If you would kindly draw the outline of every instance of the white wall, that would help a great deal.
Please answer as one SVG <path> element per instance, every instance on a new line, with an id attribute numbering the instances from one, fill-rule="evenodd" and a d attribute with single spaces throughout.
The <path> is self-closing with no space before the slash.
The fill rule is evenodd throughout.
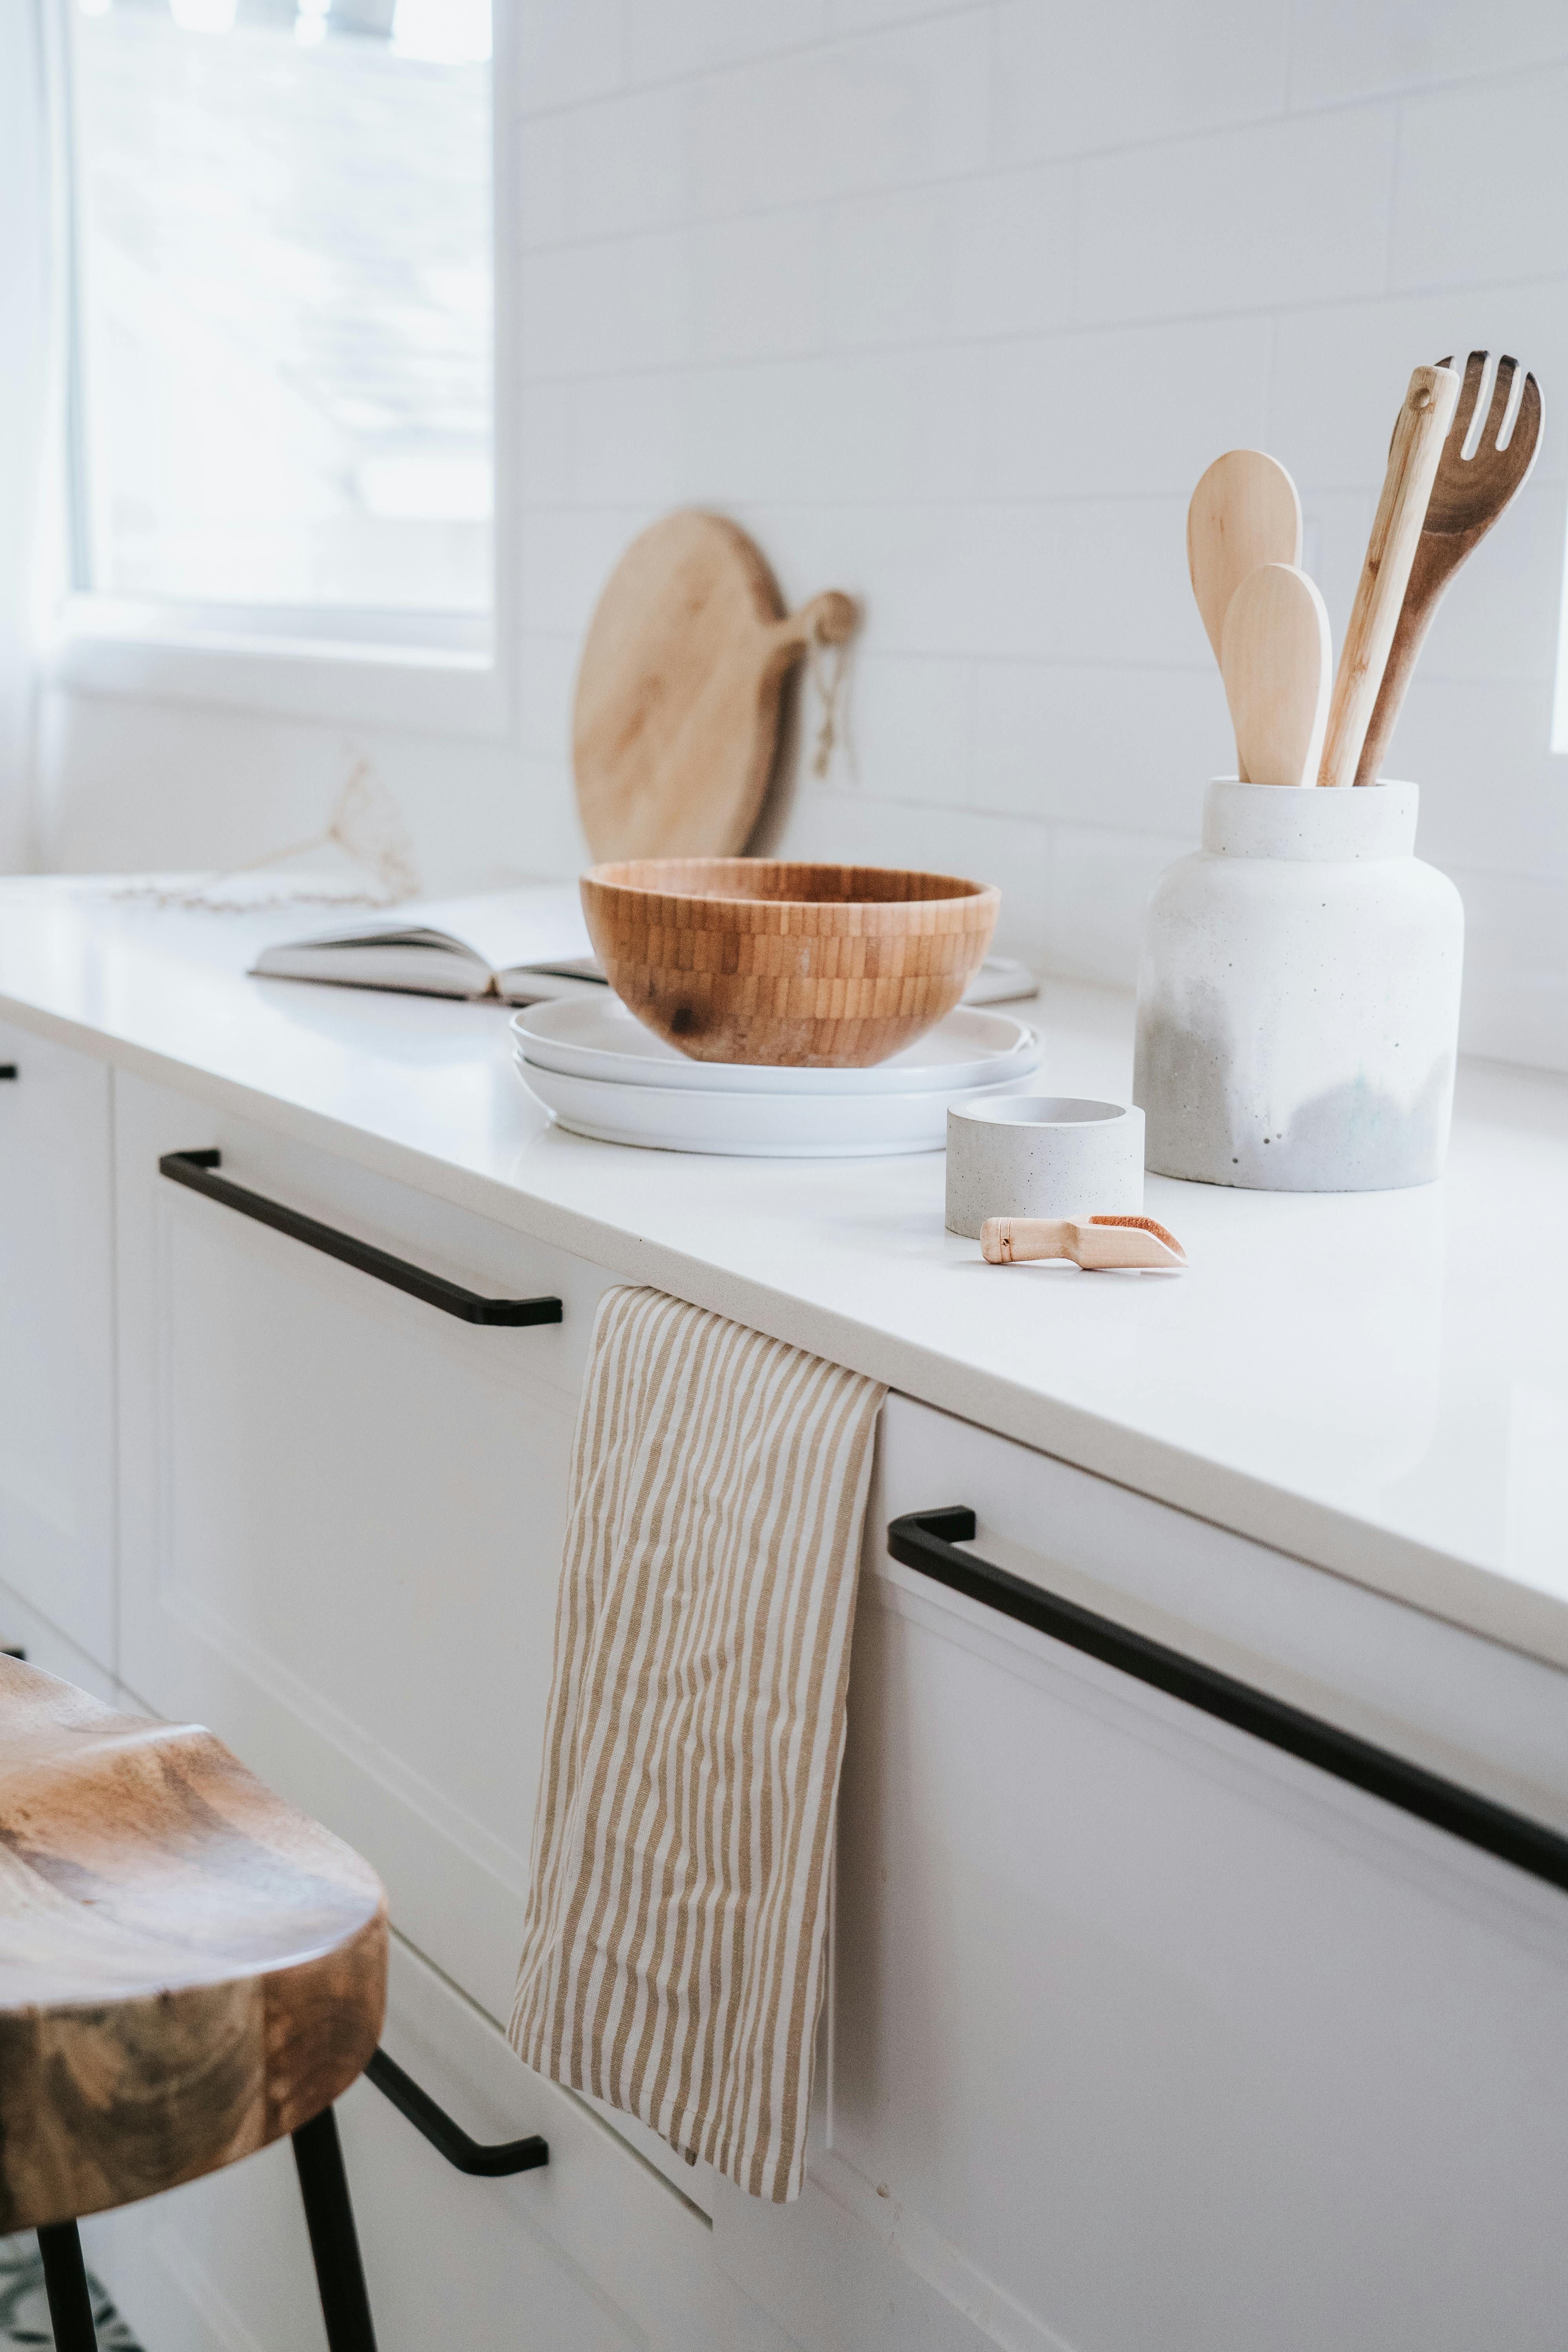
<path id="1" fill-rule="evenodd" d="M 56 698 L 45 781 L 51 859 L 72 866 L 223 862 L 292 838 L 316 822 L 352 739 L 405 802 L 435 883 L 492 866 L 568 871 L 578 855 L 565 743 L 575 650 L 599 586 L 625 540 L 672 504 L 720 505 L 756 532 L 793 600 L 834 584 L 867 602 L 851 705 L 855 758 L 819 786 L 802 772 L 782 833 L 791 848 L 967 869 L 1004 885 L 1004 940 L 1063 971 L 1130 982 L 1140 901 L 1153 873 L 1194 840 L 1204 780 L 1229 759 L 1224 701 L 1184 578 L 1184 507 L 1202 467 L 1230 445 L 1266 446 L 1296 473 L 1307 516 L 1307 555 L 1342 630 L 1409 367 L 1480 343 L 1523 356 L 1547 393 L 1544 452 L 1524 499 L 1466 572 L 1434 627 L 1390 763 L 1424 784 L 1422 848 L 1459 880 L 1470 916 L 1468 1034 L 1482 1051 L 1568 1066 L 1568 762 L 1548 750 L 1568 488 L 1555 402 L 1568 396 L 1568 18 L 1561 0 L 524 0 L 521 67 L 521 688 L 516 742 L 485 748 L 80 697 Z"/>

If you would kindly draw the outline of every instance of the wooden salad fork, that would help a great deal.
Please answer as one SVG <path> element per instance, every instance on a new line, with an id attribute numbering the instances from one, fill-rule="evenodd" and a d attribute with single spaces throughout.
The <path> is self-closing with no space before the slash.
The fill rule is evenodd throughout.
<path id="1" fill-rule="evenodd" d="M 1104 1215 L 1083 1219 L 992 1218 L 982 1223 L 982 1254 L 987 1263 L 1003 1264 L 1047 1258 L 1067 1258 L 1085 1271 L 1126 1268 L 1174 1271 L 1186 1266 L 1186 1255 L 1173 1234 L 1152 1218 Z"/>
<path id="2" fill-rule="evenodd" d="M 1536 460 L 1542 419 L 1542 399 L 1535 377 L 1528 373 L 1506 449 L 1500 442 L 1520 363 L 1510 354 L 1500 359 L 1490 405 L 1473 457 L 1461 455 L 1475 418 L 1489 355 L 1483 349 L 1469 352 L 1452 424 L 1444 443 L 1383 680 L 1353 779 L 1357 786 L 1375 783 L 1427 627 L 1450 579 L 1523 486 Z"/>

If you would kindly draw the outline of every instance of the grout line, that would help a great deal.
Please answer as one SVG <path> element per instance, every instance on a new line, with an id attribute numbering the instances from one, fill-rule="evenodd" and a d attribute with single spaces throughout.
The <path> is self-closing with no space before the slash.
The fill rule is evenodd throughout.
<path id="1" fill-rule="evenodd" d="M 1368 291 L 1255 303 L 1229 309 L 1205 309 L 1158 314 L 1143 312 L 1086 321 L 1072 318 L 1052 325 L 971 331 L 911 339 L 840 343 L 816 350 L 781 351 L 729 358 L 691 357 L 525 373 L 521 381 L 528 385 L 690 374 L 728 370 L 848 362 L 974 350 L 987 351 L 1143 332 L 1156 334 L 1187 327 L 1217 327 L 1235 322 L 1279 321 L 1343 310 L 1386 310 L 1391 303 L 1487 299 L 1536 289 L 1568 289 L 1568 271 L 1560 269 L 1472 280 L 1437 279 Z M 583 249 L 554 247 L 532 248 L 527 258 Z M 595 241 L 622 247 L 637 241 L 628 236 Z"/>

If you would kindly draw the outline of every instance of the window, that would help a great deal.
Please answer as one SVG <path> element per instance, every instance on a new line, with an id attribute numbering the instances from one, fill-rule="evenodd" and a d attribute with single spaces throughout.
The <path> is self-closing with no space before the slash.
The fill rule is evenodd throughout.
<path id="1" fill-rule="evenodd" d="M 69 0 L 77 266 L 76 585 L 162 626 L 251 635 L 477 648 L 488 646 L 493 594 L 490 0 Z"/>

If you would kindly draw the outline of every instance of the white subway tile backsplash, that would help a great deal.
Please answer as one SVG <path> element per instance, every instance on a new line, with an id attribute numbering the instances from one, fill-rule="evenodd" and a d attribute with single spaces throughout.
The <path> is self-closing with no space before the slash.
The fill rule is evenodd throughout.
<path id="1" fill-rule="evenodd" d="M 520 365 L 523 379 L 560 378 L 615 369 L 622 362 L 622 279 L 625 256 L 618 243 L 601 243 L 584 247 L 564 247 L 523 255 L 519 264 L 517 305 Z"/>
<path id="2" fill-rule="evenodd" d="M 626 78 L 626 18 L 637 12 L 637 0 L 529 0 L 518 11 L 519 102 L 525 115 L 563 107 L 616 90 Z"/>
<path id="3" fill-rule="evenodd" d="M 605 582 L 629 540 L 655 518 L 656 509 L 629 507 L 595 509 L 535 509 L 525 516 L 521 532 L 519 625 L 524 637 L 572 635 L 581 642 Z"/>
<path id="4" fill-rule="evenodd" d="M 1564 761 L 1549 751 L 1550 694 L 1544 686 L 1477 681 L 1449 682 L 1422 670 L 1414 677 L 1384 763 L 1385 772 L 1416 782 L 1422 789 L 1418 852 L 1444 868 L 1461 866 L 1473 870 L 1521 871 L 1568 884 L 1568 793 L 1564 789 Z"/>
<path id="5" fill-rule="evenodd" d="M 991 14 L 988 0 L 830 0 L 831 30 L 836 34 L 849 34 L 927 16 L 945 15 L 965 6 L 977 13 Z"/>
<path id="6" fill-rule="evenodd" d="M 648 375 L 608 375 L 583 382 L 575 387 L 572 467 L 575 499 L 580 509 L 668 506 L 708 502 L 721 493 L 703 487 L 703 478 L 693 470 L 689 421 L 690 388 L 680 375 L 668 372 Z"/>
<path id="7" fill-rule="evenodd" d="M 584 238 L 633 235 L 689 220 L 697 209 L 691 135 L 700 84 L 677 83 L 635 92 L 603 104 L 582 108 L 574 116 L 571 152 L 570 208 L 573 235 Z"/>
<path id="8" fill-rule="evenodd" d="M 679 6 L 647 5 L 646 0 L 630 0 L 626 37 L 628 79 L 635 83 L 668 80 L 711 70 L 776 51 L 807 47 L 824 39 L 831 30 L 827 0 L 790 0 L 786 6 L 774 0 L 682 0 Z"/>
<path id="9" fill-rule="evenodd" d="M 895 28 L 704 79 L 692 86 L 692 160 L 699 201 L 709 217 L 785 203 L 799 203 L 977 170 L 985 161 L 991 30 L 984 13 L 971 12 Z"/>
<path id="10" fill-rule="evenodd" d="M 975 684 L 973 667 L 964 661 L 868 653 L 853 661 L 844 748 L 837 754 L 829 774 L 880 800 L 916 803 L 952 811 L 970 801 Z M 821 721 L 821 702 L 809 682 L 803 690 L 803 737 L 807 758 L 812 754 Z"/>
<path id="11" fill-rule="evenodd" d="M 1562 272 L 1564 260 L 1564 224 L 1568 219 L 1568 66 L 1432 93 L 1404 101 L 1393 248 L 1393 283 L 1396 288 L 1485 282 Z"/>
<path id="12" fill-rule="evenodd" d="M 519 492 L 522 507 L 563 505 L 573 495 L 573 412 L 576 388 L 568 381 L 560 379 L 539 382 L 524 381 L 517 392 Z"/>
<path id="13" fill-rule="evenodd" d="M 983 487 L 989 493 L 1022 497 L 1180 493 L 1184 497 L 1211 460 L 1229 447 L 1261 446 L 1265 434 L 1274 331 L 1267 317 L 1242 317 L 1076 333 L 997 343 L 987 350 L 980 426 Z"/>
<path id="14" fill-rule="evenodd" d="M 526 0 L 519 171 L 522 654 L 517 732 L 527 807 L 508 804 L 528 866 L 569 869 L 582 853 L 569 780 L 570 697 L 582 632 L 612 565 L 636 530 L 673 505 L 718 506 L 757 535 L 791 604 L 836 584 L 864 604 L 842 740 L 826 782 L 809 772 L 820 709 L 803 681 L 770 847 L 975 872 L 1004 885 L 1003 947 L 1082 978 L 1131 985 L 1143 897 L 1160 868 L 1195 842 L 1205 780 L 1235 761 L 1224 697 L 1185 578 L 1184 507 L 1198 473 L 1227 446 L 1273 449 L 1301 487 L 1307 562 L 1342 637 L 1399 401 L 1413 364 L 1478 344 L 1521 353 L 1546 386 L 1548 427 L 1535 479 L 1455 585 L 1429 635 L 1390 763 L 1423 783 L 1422 851 L 1461 875 L 1471 913 L 1466 1036 L 1478 1047 L 1568 1064 L 1568 768 L 1546 748 L 1568 508 L 1568 446 L 1554 405 L 1568 375 L 1568 16 L 1560 2 L 1430 0 L 1142 0 L 1090 10 L 1039 0 Z"/>
<path id="15" fill-rule="evenodd" d="M 572 160 L 574 123 L 572 114 L 559 112 L 531 117 L 517 130 L 515 154 L 515 184 L 518 243 L 524 248 L 559 244 L 573 236 L 574 228 L 572 203 Z"/>
<path id="16" fill-rule="evenodd" d="M 547 635 L 535 632 L 524 635 L 520 646 L 518 667 L 518 731 L 521 747 L 525 756 L 559 761 L 571 757 L 572 707 L 581 646 L 578 639 L 569 635 Z"/>
<path id="17" fill-rule="evenodd" d="M 1114 148 L 1277 113 L 1285 101 L 1289 40 L 1289 10 L 1255 0 L 1202 0 L 1202 5 L 1172 5 L 1170 0 L 1118 0 L 1118 5 L 1081 5 L 1079 0 L 1004 0 L 997 11 L 997 157 L 1005 163 Z"/>
<path id="18" fill-rule="evenodd" d="M 1191 829 L 1163 835 L 1064 824 L 1053 827 L 1047 929 L 1051 970 L 1065 976 L 1130 990 L 1135 984 L 1143 908 L 1155 880 L 1167 865 L 1197 847 L 1204 785 L 1193 789 Z"/>
<path id="19" fill-rule="evenodd" d="M 624 353 L 628 368 L 700 366 L 717 362 L 810 352 L 822 342 L 824 222 L 819 211 L 806 209 L 752 215 L 709 226 L 690 226 L 626 240 Z"/>
<path id="20" fill-rule="evenodd" d="M 1089 160 L 1080 168 L 1079 310 L 1086 321 L 1177 316 L 1184 312 L 1250 310 L 1381 291 L 1386 281 L 1390 202 L 1395 151 L 1396 110 L 1387 105 L 1295 118 Z"/>
<path id="21" fill-rule="evenodd" d="M 1185 821 L 1205 780 L 1236 765 L 1222 682 L 1212 662 L 1194 669 L 1109 667 L 1103 665 L 985 662 L 974 666 L 973 804 L 977 808 L 1033 818 L 1163 832 Z"/>
<path id="22" fill-rule="evenodd" d="M 1461 1008 L 1461 1049 L 1507 1061 L 1568 1071 L 1568 973 L 1562 948 L 1568 936 L 1568 883 L 1455 869 L 1452 875 L 1464 898 L 1467 933 L 1466 971 Z"/>
<path id="23" fill-rule="evenodd" d="M 1193 665 L 1205 655 L 1206 644 L 1190 594 L 1184 543 L 1185 497 L 1156 499 L 1108 499 L 986 505 L 968 510 L 965 550 L 966 635 L 974 652 L 1065 662 Z"/>
<path id="24" fill-rule="evenodd" d="M 1568 58 L 1568 13 L 1558 0 L 1490 0 L 1482 7 L 1468 0 L 1422 0 L 1421 5 L 1368 5 L 1368 0 L 1299 0 L 1294 14 L 1290 93 L 1293 106 L 1315 106 L 1497 74 Z"/>
<path id="25" fill-rule="evenodd" d="M 1434 617 L 1421 656 L 1421 675 L 1453 684 L 1512 681 L 1522 688 L 1549 677 L 1556 655 L 1559 616 L 1555 601 L 1540 594 L 1540 585 L 1563 563 L 1568 502 L 1562 482 L 1532 482 L 1525 494 L 1508 510 L 1456 575 Z"/>
<path id="26" fill-rule="evenodd" d="M 830 212 L 826 242 L 829 333 L 840 346 L 927 343 L 945 339 L 1018 335 L 1066 325 L 1073 314 L 1076 173 L 1065 165 L 937 184 L 842 202 Z"/>

